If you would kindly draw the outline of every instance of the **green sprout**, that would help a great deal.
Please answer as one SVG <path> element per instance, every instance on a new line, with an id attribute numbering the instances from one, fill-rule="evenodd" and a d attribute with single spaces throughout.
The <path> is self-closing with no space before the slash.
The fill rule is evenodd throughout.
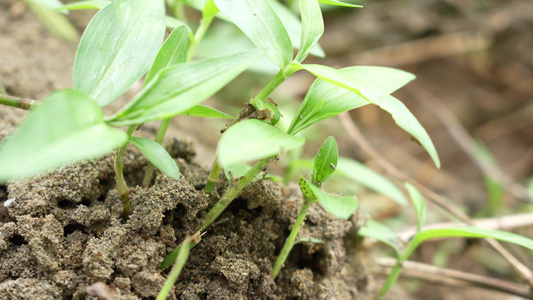
<path id="1" fill-rule="evenodd" d="M 276 278 L 287 257 L 295 243 L 298 232 L 304 221 L 308 210 L 313 203 L 318 202 L 330 213 L 338 218 L 347 219 L 354 213 L 358 206 L 358 202 L 354 197 L 332 196 L 325 193 L 319 188 L 330 175 L 335 171 L 338 159 L 338 148 L 334 137 L 328 137 L 314 158 L 313 179 L 311 183 L 303 177 L 300 177 L 299 184 L 304 199 L 302 207 L 290 234 L 286 240 L 277 259 L 273 265 L 272 274 L 272 278 Z"/>
<path id="2" fill-rule="evenodd" d="M 254 0 L 166 1 L 178 18 L 165 16 L 165 0 L 118 0 L 114 1 L 80 1 L 52 8 L 60 12 L 78 9 L 99 9 L 87 27 L 81 39 L 73 69 L 73 88 L 54 91 L 39 102 L 0 94 L 0 103 L 31 110 L 28 116 L 0 146 L 0 184 L 15 179 L 39 176 L 65 165 L 115 152 L 116 187 L 124 206 L 125 219 L 131 212 L 128 187 L 123 174 L 124 155 L 129 144 L 136 146 L 150 162 L 142 183 L 145 188 L 151 184 L 155 168 L 178 181 L 180 177 L 179 167 L 162 146 L 171 118 L 180 115 L 233 120 L 220 138 L 211 172 L 206 179 L 205 192 L 210 194 L 217 186 L 220 172 L 240 169 L 239 174 L 229 183 L 221 197 L 206 214 L 203 222 L 190 237 L 165 257 L 160 269 L 170 267 L 179 258 L 159 299 L 165 298 L 184 265 L 189 250 L 201 241 L 201 237 L 249 183 L 260 179 L 270 162 L 275 161 L 281 154 L 301 148 L 306 141 L 298 134 L 312 125 L 337 115 L 369 104 L 376 105 L 390 114 L 398 126 L 417 140 L 428 153 L 436 167 L 440 169 L 440 161 L 434 145 L 426 131 L 405 105 L 391 94 L 416 78 L 412 73 L 385 67 L 356 66 L 339 69 L 304 62 L 309 55 L 325 56 L 318 42 L 325 30 L 320 4 L 354 7 L 360 6 L 333 0 L 302 0 L 289 2 L 299 5 L 300 18 L 278 1 Z M 403 206 L 407 199 L 393 182 L 356 162 L 339 157 L 335 139 L 329 136 L 315 156 L 311 181 L 300 176 L 299 184 L 304 201 L 294 226 L 274 264 L 271 277 L 276 278 L 295 243 L 313 239 L 296 239 L 311 204 L 318 202 L 327 211 L 338 218 L 349 219 L 359 205 L 354 197 L 330 196 L 320 188 L 335 171 L 372 189 L 388 195 Z M 418 215 L 418 232 L 403 253 L 393 244 L 387 231 L 371 222 L 360 230 L 361 235 L 376 238 L 397 248 L 398 263 L 379 296 L 385 295 L 397 277 L 402 264 L 420 243 L 430 238 L 448 236 L 490 237 L 532 248 L 531 240 L 510 234 L 467 227 L 433 230 L 421 230 L 425 214 L 424 201 L 414 187 L 406 186 Z M 266 60 L 275 74 L 236 116 L 231 116 L 201 104 L 261 59 Z M 200 44 L 215 19 L 235 25 L 247 38 L 250 47 L 224 55 L 195 60 Z M 267 99 L 284 81 L 298 71 L 306 71 L 316 77 L 295 115 L 282 116 L 276 104 Z M 106 116 L 102 109 L 122 95 L 145 75 L 143 87 L 127 104 L 112 115 Z M 135 136 L 135 130 L 145 122 L 161 121 L 155 140 Z M 184 12 L 184 5 L 201 11 L 202 18 L 198 26 L 190 26 Z M 286 131 L 277 124 L 283 116 L 292 120 Z M 163 43 L 166 27 L 174 29 Z"/>

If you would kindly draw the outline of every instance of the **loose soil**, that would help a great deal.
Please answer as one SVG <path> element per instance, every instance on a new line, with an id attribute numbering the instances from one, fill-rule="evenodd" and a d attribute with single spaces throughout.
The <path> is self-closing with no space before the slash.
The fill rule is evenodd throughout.
<path id="1" fill-rule="evenodd" d="M 70 166 L 40 178 L 7 184 L 7 201 L 3 202 L 0 244 L 0 299 L 88 299 L 86 287 L 96 282 L 106 283 L 115 299 L 151 299 L 156 297 L 167 275 L 157 269 L 164 257 L 186 236 L 194 233 L 204 220 L 205 212 L 225 190 L 222 183 L 214 194 L 208 195 L 202 192 L 208 172 L 193 161 L 194 151 L 190 143 L 174 139 L 168 147 L 170 154 L 175 158 L 183 174 L 179 181 L 159 174 L 154 185 L 147 189 L 137 187 L 130 189 L 133 211 L 127 223 L 122 218 L 123 209 L 114 186 L 113 159 L 111 155 L 97 160 Z M 270 181 L 260 180 L 250 185 L 242 193 L 207 231 L 199 245 L 192 250 L 185 268 L 169 299 L 336 299 L 367 298 L 369 290 L 365 262 L 357 248 L 355 233 L 358 227 L 356 217 L 346 221 L 336 219 L 328 214 L 318 205 L 312 206 L 300 236 L 323 240 L 323 244 L 301 243 L 294 248 L 276 283 L 270 276 L 273 262 L 293 224 L 302 202 L 296 186 L 283 187 Z M 139 183 L 147 162 L 137 150 L 131 148 L 126 155 L 125 167 L 128 181 L 132 187 Z"/>
<path id="2" fill-rule="evenodd" d="M 106 283 L 92 289 L 91 295 L 99 294 L 101 299 L 155 299 L 165 280 L 167 273 L 158 269 L 164 257 L 188 235 L 194 233 L 204 219 L 205 213 L 223 193 L 228 182 L 223 177 L 214 194 L 208 195 L 202 191 L 209 171 L 194 161 L 195 149 L 189 141 L 172 139 L 166 147 L 178 164 L 183 175 L 178 181 L 159 174 L 149 189 L 139 187 L 147 161 L 135 148 L 128 149 L 125 161 L 125 172 L 131 195 L 133 212 L 128 221 L 122 219 L 123 208 L 114 186 L 113 155 L 67 167 L 36 179 L 13 182 L 0 188 L 0 299 L 98 299 L 88 294 L 87 287 L 98 282 Z M 373 288 L 367 265 L 367 253 L 359 248 L 355 234 L 360 224 L 357 214 L 349 220 L 339 220 L 330 216 L 317 204 L 312 207 L 299 236 L 323 240 L 324 244 L 298 243 L 275 282 L 270 276 L 272 266 L 303 202 L 296 186 L 285 187 L 267 180 L 260 180 L 248 186 L 202 237 L 201 243 L 192 250 L 185 268 L 168 299 L 367 299 Z M 0 27 L 3 45 L 0 49 L 0 84 L 10 95 L 40 99 L 54 89 L 69 87 L 71 66 L 77 46 L 54 38 L 25 6 L 16 1 L 3 1 L 0 5 Z M 26 112 L 16 109 L 0 106 L 0 140 L 5 138 Z"/>

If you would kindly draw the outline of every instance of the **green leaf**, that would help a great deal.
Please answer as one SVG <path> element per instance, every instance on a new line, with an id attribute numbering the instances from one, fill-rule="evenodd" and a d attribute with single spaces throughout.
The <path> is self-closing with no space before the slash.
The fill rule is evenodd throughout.
<path id="1" fill-rule="evenodd" d="M 311 243 L 320 244 L 324 244 L 324 241 L 319 239 L 308 237 L 302 237 L 294 242 L 294 244 L 305 243 Z"/>
<path id="2" fill-rule="evenodd" d="M 187 29 L 189 33 L 189 36 L 192 37 L 192 29 L 184 22 L 178 19 L 171 16 L 166 15 L 165 18 L 165 26 L 168 28 L 177 28 L 181 26 L 185 26 Z"/>
<path id="3" fill-rule="evenodd" d="M 364 98 L 353 92 L 318 78 L 310 88 L 304 100 L 290 126 L 288 133 L 294 134 L 318 122 L 346 111 L 348 111 L 371 103 Z M 380 90 L 386 93 L 392 93 L 414 79 L 415 77 L 413 74 L 397 69 L 382 67 L 358 66 L 345 68 L 338 71 L 354 77 L 361 81 L 368 82 L 375 86 L 379 86 Z"/>
<path id="4" fill-rule="evenodd" d="M 105 154 L 128 141 L 125 133 L 107 126 L 103 120 L 103 113 L 93 100 L 81 92 L 69 90 L 61 90 L 51 94 L 36 108 L 28 116 L 20 125 L 14 134 L 4 141 L 0 150 L 0 182 L 5 182 L 9 179 L 32 176 L 66 164 L 73 163 L 85 159 L 91 159 Z"/>
<path id="5" fill-rule="evenodd" d="M 288 151 L 299 146 L 304 142 L 303 138 L 293 136 L 284 133 L 278 128 L 258 120 L 251 119 L 239 122 L 228 129 L 222 136 L 219 142 L 217 153 L 219 161 L 222 167 L 238 163 L 261 159 L 278 154 L 282 151 Z"/>
<path id="6" fill-rule="evenodd" d="M 177 180 L 180 178 L 180 172 L 178 167 L 175 162 L 167 151 L 158 143 L 152 140 L 140 137 L 131 137 L 130 142 L 140 150 L 143 154 L 151 163 L 168 176 Z"/>
<path id="7" fill-rule="evenodd" d="M 165 68 L 125 107 L 118 112 L 115 116 L 111 117 L 109 122 L 114 125 L 132 125 L 154 120 L 168 118 L 184 112 L 190 109 L 214 94 L 241 73 L 256 60 L 264 54 L 264 50 L 260 49 L 253 50 L 223 57 L 205 60 L 189 62 Z"/>
<path id="8" fill-rule="evenodd" d="M 150 70 L 146 76 L 145 81 L 145 85 L 152 80 L 155 75 L 163 68 L 185 62 L 186 61 L 189 42 L 188 32 L 185 26 L 181 26 L 175 29 L 174 29 L 165 42 L 164 42 L 159 51 Z"/>
<path id="9" fill-rule="evenodd" d="M 40 4 L 40 3 L 44 1 L 38 1 L 39 3 L 35 1 L 26 1 L 27 5 L 32 11 L 40 20 L 46 26 L 48 30 L 57 36 L 66 40 L 71 41 L 75 41 L 78 37 L 78 33 L 75 27 L 69 21 L 66 16 L 62 15 L 51 8 L 57 5 L 52 2 L 48 3 L 46 7 Z"/>
<path id="10" fill-rule="evenodd" d="M 384 176 L 378 173 L 357 161 L 344 157 L 340 157 L 337 167 L 337 173 L 349 178 L 362 185 L 370 189 L 388 197 L 395 201 L 397 203 L 403 206 L 407 205 L 408 201 L 402 192 L 394 183 Z"/>
<path id="11" fill-rule="evenodd" d="M 101 106 L 107 105 L 123 93 L 137 80 L 148 71 L 164 38 L 165 27 L 164 20 L 164 1 L 124 0 L 117 0 L 98 12 L 93 18 L 86 29 L 81 39 L 73 69 L 73 80 L 74 88 L 88 94 Z"/>
<path id="12" fill-rule="evenodd" d="M 278 66 L 282 68 L 286 67 L 291 62 L 293 53 L 290 38 L 280 19 L 269 5 L 266 0 L 215 0 L 215 3 L 222 13 L 241 29 L 256 46 L 260 48 L 268 48 L 267 56 Z"/>
<path id="13" fill-rule="evenodd" d="M 305 202 L 309 204 L 319 201 L 317 197 L 314 193 L 311 187 L 312 184 L 308 181 L 302 176 L 299 179 L 299 186 L 301 191 L 304 198 L 304 202 Z"/>
<path id="14" fill-rule="evenodd" d="M 425 221 L 426 217 L 426 208 L 424 199 L 421 193 L 414 186 L 407 182 L 404 183 L 404 184 L 409 194 L 416 212 L 417 220 L 417 232 L 420 232 Z"/>
<path id="15" fill-rule="evenodd" d="M 272 8 L 279 17 L 289 36 L 293 47 L 297 49 L 301 49 L 302 24 L 300 20 L 290 8 L 283 4 L 278 1 L 269 1 L 269 3 Z M 310 49 L 310 54 L 319 57 L 325 57 L 325 53 L 318 43 Z"/>
<path id="16" fill-rule="evenodd" d="M 94 9 L 98 10 L 102 9 L 112 3 L 114 1 L 104 0 L 90 0 L 86 1 L 79 1 L 66 4 L 55 9 L 59 11 L 68 10 L 83 10 Z M 173 17 L 166 15 L 165 20 L 166 27 L 171 28 L 176 28 L 181 26 L 185 26 L 190 34 L 192 32 L 191 28 L 185 23 L 182 21 Z"/>
<path id="17" fill-rule="evenodd" d="M 346 219 L 350 218 L 358 207 L 358 203 L 355 197 L 337 196 L 328 195 L 318 187 L 308 181 L 302 176 L 299 181 L 300 188 L 304 197 L 304 201 L 308 204 L 311 204 L 315 202 L 320 202 L 321 206 L 328 212 L 332 215 L 338 218 L 342 219 Z"/>
<path id="18" fill-rule="evenodd" d="M 317 44 L 319 39 L 322 35 L 324 31 L 324 25 L 321 10 L 317 0 L 300 0 L 300 6 L 302 25 L 302 30 L 300 48 L 296 56 L 295 60 L 302 62 L 309 54 L 311 49 Z"/>
<path id="19" fill-rule="evenodd" d="M 341 219 L 346 219 L 350 218 L 358 207 L 358 202 L 356 198 L 352 196 L 333 196 L 327 194 L 319 188 L 314 185 L 311 185 L 311 188 L 316 197 L 318 198 L 319 202 L 324 209 L 334 216 Z"/>
<path id="20" fill-rule="evenodd" d="M 340 6 L 349 7 L 360 8 L 364 6 L 352 4 L 335 0 L 319 0 L 320 3 L 329 4 L 329 5 Z"/>
<path id="21" fill-rule="evenodd" d="M 391 247 L 395 250 L 397 258 L 400 254 L 400 250 L 398 246 L 398 239 L 396 235 L 390 228 L 383 224 L 379 222 L 372 219 L 369 219 L 364 226 L 363 226 L 358 230 L 357 234 L 364 237 L 376 239 L 380 242 L 385 244 Z"/>
<path id="22" fill-rule="evenodd" d="M 219 11 L 218 7 L 215 4 L 213 0 L 209 0 L 203 7 L 202 12 L 202 18 L 201 22 L 206 22 L 204 23 L 209 24 Z"/>
<path id="23" fill-rule="evenodd" d="M 94 9 L 98 9 L 98 10 L 102 9 L 108 5 L 112 3 L 112 1 L 102 0 L 94 0 L 90 1 L 78 1 L 69 3 L 56 8 L 58 10 L 75 10 Z"/>
<path id="24" fill-rule="evenodd" d="M 322 145 L 314 159 L 313 176 L 313 180 L 312 180 L 314 184 L 320 184 L 324 182 L 336 169 L 337 164 L 338 160 L 338 147 L 336 141 L 334 137 L 330 136 L 325 141 L 323 145 Z"/>
<path id="25" fill-rule="evenodd" d="M 491 238 L 519 245 L 527 248 L 533 251 L 533 240 L 523 236 L 508 232 L 475 227 L 467 226 L 463 227 L 457 227 L 433 229 L 424 230 L 416 234 L 407 247 L 402 257 L 405 261 L 421 243 L 427 240 L 437 238 L 455 237 L 474 238 Z"/>
<path id="26" fill-rule="evenodd" d="M 49 9 L 55 9 L 62 6 L 63 4 L 58 0 L 27 0 L 24 2 L 29 3 L 35 3 L 40 5 Z"/>
<path id="27" fill-rule="evenodd" d="M 223 112 L 217 110 L 213 108 L 201 105 L 196 105 L 191 108 L 181 113 L 180 114 L 180 115 L 184 115 L 196 117 L 214 118 L 227 119 L 233 119 L 233 117 Z"/>
<path id="28" fill-rule="evenodd" d="M 312 73 L 316 76 L 324 80 L 354 92 L 368 101 L 378 106 L 382 109 L 390 113 L 398 126 L 403 129 L 417 139 L 430 155 L 437 168 L 440 168 L 440 161 L 435 148 L 428 134 L 422 126 L 414 116 L 401 101 L 389 95 L 387 91 L 369 82 L 362 80 L 338 70 L 326 66 L 294 63 L 291 63 L 291 67 L 296 69 L 303 68 Z"/>

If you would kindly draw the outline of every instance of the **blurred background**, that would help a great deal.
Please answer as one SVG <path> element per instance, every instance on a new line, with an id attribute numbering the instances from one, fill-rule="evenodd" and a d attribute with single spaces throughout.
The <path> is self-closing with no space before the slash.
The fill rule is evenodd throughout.
<path id="1" fill-rule="evenodd" d="M 306 62 L 323 64 L 337 68 L 359 65 L 373 65 L 399 68 L 414 73 L 418 78 L 394 94 L 409 108 L 427 130 L 437 149 L 443 168 L 436 169 L 425 150 L 396 125 L 388 113 L 369 105 L 311 127 L 302 133 L 308 141 L 302 153 L 290 154 L 299 159 L 312 158 L 326 137 L 332 134 L 338 140 L 340 155 L 355 159 L 403 186 L 403 182 L 375 158 L 378 153 L 395 168 L 427 188 L 439 194 L 473 218 L 489 220 L 494 228 L 506 230 L 533 237 L 533 216 L 524 214 L 532 212 L 533 164 L 533 0 L 399 0 L 359 1 L 365 8 L 343 8 L 324 6 L 325 32 L 319 43 L 326 54 L 325 58 L 310 57 Z M 95 11 L 73 11 L 62 22 L 55 25 L 58 30 L 69 28 L 66 33 L 58 33 L 71 42 L 51 36 L 50 16 L 36 10 L 31 1 L 1 0 L 0 5 L 0 71 L 3 88 L 9 94 L 31 98 L 41 98 L 54 89 L 71 87 L 70 74 L 79 35 Z M 509 264 L 480 240 L 451 240 L 425 243 L 411 259 L 429 264 L 507 280 L 521 281 Z M 363 215 L 379 220 L 399 232 L 409 232 L 416 223 L 413 210 L 399 205 L 382 195 L 346 179 L 338 178 L 327 189 L 348 195 L 357 195 Z M 509 295 L 478 288 L 458 288 L 432 284 L 424 281 L 403 279 L 401 286 L 390 293 L 390 299 L 516 299 Z M 207 167 L 212 163 L 220 130 L 226 122 L 183 117 L 174 119 L 170 133 L 176 137 L 192 139 L 198 147 L 198 161 Z M 264 73 L 246 73 L 206 103 L 233 115 L 269 80 L 268 68 L 257 67 Z M 285 117 L 283 122 L 288 124 L 315 78 L 300 71 L 284 83 L 272 96 L 279 105 Z M 200 46 L 199 57 L 223 53 L 216 40 L 232 38 L 235 48 L 248 47 L 236 30 L 219 19 Z M 427 224 L 455 221 L 453 217 L 434 205 L 428 204 Z M 531 269 L 533 265 L 533 254 L 519 247 L 509 247 L 510 251 Z M 274 169 L 280 176 L 287 169 L 288 155 Z M 191 9 L 186 12 L 192 24 L 201 16 Z M 375 247 L 376 256 L 390 255 L 386 248 Z M 309 171 L 303 168 L 293 172 L 294 178 Z M 145 129 L 155 131 L 158 124 L 146 124 Z M 106 108 L 112 112 L 119 104 Z M 289 5 L 297 5 L 297 1 L 287 1 Z M 506 216 L 504 224 L 500 216 Z"/>

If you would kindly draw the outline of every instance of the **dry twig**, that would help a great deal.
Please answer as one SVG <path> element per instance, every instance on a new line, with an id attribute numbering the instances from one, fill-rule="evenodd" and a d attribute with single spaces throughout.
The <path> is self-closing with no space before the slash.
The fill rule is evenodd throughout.
<path id="1" fill-rule="evenodd" d="M 423 280 L 435 284 L 457 287 L 476 287 L 503 292 L 526 298 L 531 298 L 528 286 L 483 276 L 445 268 L 442 268 L 426 264 L 410 261 L 405 261 L 402 265 L 401 277 Z M 392 258 L 383 257 L 375 259 L 383 274 L 388 274 L 392 268 L 396 264 L 396 260 Z"/>
<path id="2" fill-rule="evenodd" d="M 437 205 L 455 217 L 470 225 L 475 225 L 470 217 L 436 193 L 417 182 L 398 169 L 379 153 L 364 137 L 355 125 L 348 113 L 342 113 L 339 116 L 344 127 L 350 136 L 354 141 L 363 151 L 367 156 L 373 159 L 388 173 L 402 182 L 408 182 L 412 184 L 430 200 Z M 494 239 L 484 239 L 510 263 L 523 280 L 527 281 L 530 286 L 533 287 L 533 273 L 528 267 L 523 264 L 510 253 Z"/>

